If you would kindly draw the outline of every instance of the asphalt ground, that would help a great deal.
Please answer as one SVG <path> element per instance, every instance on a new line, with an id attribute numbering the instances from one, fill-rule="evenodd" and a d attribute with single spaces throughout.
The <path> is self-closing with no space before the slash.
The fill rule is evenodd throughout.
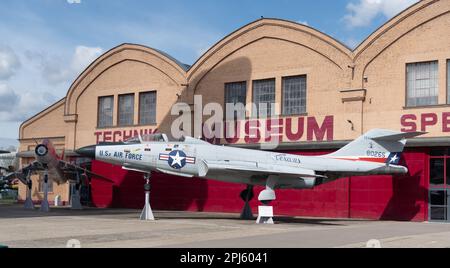
<path id="1" fill-rule="evenodd" d="M 78 241 L 83 248 L 127 248 L 131 247 L 194 248 L 279 248 L 366 247 L 369 240 L 376 239 L 375 244 L 382 247 L 421 248 L 425 247 L 438 248 L 450 248 L 450 224 L 359 220 L 287 217 L 274 217 L 275 225 L 257 225 L 253 220 L 240 220 L 238 214 L 160 211 L 154 212 L 156 221 L 139 221 L 140 211 L 127 209 L 96 209 L 90 208 L 80 211 L 74 211 L 67 208 L 52 208 L 49 213 L 43 213 L 38 210 L 30 211 L 23 209 L 21 205 L 0 204 L 0 244 L 13 248 L 65 248 L 69 240 Z"/>

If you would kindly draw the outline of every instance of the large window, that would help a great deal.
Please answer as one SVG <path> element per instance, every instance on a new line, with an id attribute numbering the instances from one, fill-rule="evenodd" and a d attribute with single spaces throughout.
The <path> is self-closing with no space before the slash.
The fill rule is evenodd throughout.
<path id="1" fill-rule="evenodd" d="M 156 109 L 157 95 L 156 91 L 151 91 L 153 92 L 148 92 L 140 93 L 139 98 L 139 124 L 142 125 L 149 125 L 156 124 Z"/>
<path id="2" fill-rule="evenodd" d="M 121 126 L 130 126 L 134 124 L 134 94 L 129 94 L 125 95 L 119 95 L 118 114 L 118 125 Z"/>
<path id="3" fill-rule="evenodd" d="M 283 78 L 282 82 L 283 86 L 283 115 L 297 115 L 301 114 L 306 113 L 306 75 L 301 75 L 303 76 L 287 77 Z"/>
<path id="4" fill-rule="evenodd" d="M 109 127 L 113 126 L 113 117 L 114 97 L 112 96 L 107 96 L 105 97 L 99 97 L 98 102 L 98 127 Z"/>
<path id="5" fill-rule="evenodd" d="M 245 119 L 245 107 L 246 103 L 247 87 L 246 82 L 235 82 L 231 83 L 225 83 L 225 115 L 227 120 L 235 119 Z M 234 112 L 228 110 L 230 104 L 234 105 Z"/>
<path id="6" fill-rule="evenodd" d="M 275 100 L 275 79 L 268 79 L 264 80 L 257 80 L 253 81 L 253 101 L 256 106 L 256 111 L 253 112 L 253 117 L 264 118 L 269 117 L 275 114 L 274 106 Z"/>
<path id="7" fill-rule="evenodd" d="M 415 63 L 407 64 L 407 107 L 421 106 L 434 105 L 438 104 L 438 61 L 433 61 L 431 62 L 427 62 Z"/>

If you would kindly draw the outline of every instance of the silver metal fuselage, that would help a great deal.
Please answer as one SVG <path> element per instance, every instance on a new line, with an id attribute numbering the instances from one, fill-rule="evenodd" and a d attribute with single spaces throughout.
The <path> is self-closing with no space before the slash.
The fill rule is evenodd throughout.
<path id="1" fill-rule="evenodd" d="M 402 166 L 364 161 L 357 161 L 338 159 L 327 156 L 304 156 L 274 152 L 238 148 L 214 145 L 198 140 L 193 139 L 186 142 L 153 142 L 137 144 L 111 145 L 96 146 L 95 153 L 96 160 L 122 166 L 125 169 L 146 172 L 156 171 L 172 175 L 187 177 L 197 177 L 235 183 L 258 185 L 265 185 L 267 176 L 253 171 L 262 170 L 269 170 L 275 173 L 280 172 L 278 179 L 278 188 L 294 188 L 299 189 L 312 188 L 317 184 L 315 175 L 319 174 L 331 179 L 355 175 L 393 174 L 406 174 L 408 169 Z M 174 161 L 168 160 L 170 152 L 182 151 L 189 160 L 180 165 L 173 166 Z M 287 169 L 289 173 L 298 172 L 299 176 L 285 175 Z M 304 174 L 312 176 L 307 178 Z"/>

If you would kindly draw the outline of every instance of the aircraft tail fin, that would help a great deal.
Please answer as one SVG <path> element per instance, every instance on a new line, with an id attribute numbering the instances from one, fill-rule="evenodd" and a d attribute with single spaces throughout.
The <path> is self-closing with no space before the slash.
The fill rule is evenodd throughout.
<path id="1" fill-rule="evenodd" d="M 356 139 L 334 153 L 327 155 L 328 157 L 352 160 L 359 160 L 391 164 L 398 164 L 406 142 L 406 139 L 425 134 L 427 132 L 410 132 L 406 133 L 381 129 L 374 129 Z"/>

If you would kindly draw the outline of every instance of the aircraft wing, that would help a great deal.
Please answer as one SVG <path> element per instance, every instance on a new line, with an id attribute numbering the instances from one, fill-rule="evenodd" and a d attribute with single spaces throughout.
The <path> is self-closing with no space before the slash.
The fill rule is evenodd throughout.
<path id="1" fill-rule="evenodd" d="M 19 179 L 22 183 L 27 184 L 27 176 L 30 172 L 34 173 L 38 171 L 43 171 L 45 170 L 41 163 L 35 161 L 24 167 L 18 171 L 7 175 L 5 178 L 7 180 Z M 96 178 L 110 182 L 114 182 L 113 181 L 105 177 L 98 174 L 92 172 L 86 169 L 81 167 L 59 159 L 60 168 L 62 172 L 66 175 L 73 175 L 73 173 L 77 171 L 81 171 L 87 174 Z"/>
<path id="2" fill-rule="evenodd" d="M 277 175 L 293 177 L 298 178 L 327 178 L 324 176 L 316 175 L 314 170 L 307 169 L 296 167 L 292 167 L 269 165 L 262 165 L 255 162 L 247 162 L 233 163 L 222 161 L 203 161 L 206 169 L 206 174 L 210 171 L 230 171 L 250 173 L 259 176 L 264 176 Z"/>
<path id="3" fill-rule="evenodd" d="M 95 173 L 90 171 L 87 169 L 71 163 L 61 160 L 59 160 L 61 170 L 65 173 L 63 174 L 72 174 L 75 172 L 80 171 L 85 173 L 94 178 L 100 179 L 105 181 L 113 183 L 114 181 L 101 175 Z"/>
<path id="4" fill-rule="evenodd" d="M 39 162 L 35 161 L 20 169 L 19 171 L 11 173 L 6 176 L 5 177 L 6 180 L 10 181 L 14 179 L 17 179 L 21 181 L 22 183 L 27 184 L 27 176 L 30 172 L 32 173 L 37 171 L 44 170 L 42 166 Z"/>

